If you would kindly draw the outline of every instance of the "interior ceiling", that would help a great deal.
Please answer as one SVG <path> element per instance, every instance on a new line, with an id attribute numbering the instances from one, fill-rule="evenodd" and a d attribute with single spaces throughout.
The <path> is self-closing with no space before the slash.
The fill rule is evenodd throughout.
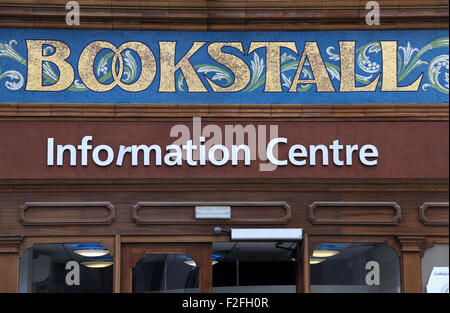
<path id="1" fill-rule="evenodd" d="M 213 244 L 213 253 L 219 256 L 219 261 L 234 261 L 238 259 L 241 261 L 255 261 L 264 262 L 289 261 L 292 257 L 296 248 L 296 242 L 285 242 L 279 243 L 277 248 L 277 242 L 219 242 Z M 79 260 L 84 259 L 73 252 L 74 248 L 71 244 L 38 244 L 33 247 L 34 253 L 46 255 L 50 257 L 55 261 Z M 341 244 L 339 247 L 341 253 L 329 259 L 337 260 L 350 259 L 361 255 L 377 246 L 377 244 L 369 243 L 363 244 Z"/>
<path id="2" fill-rule="evenodd" d="M 65 262 L 68 260 L 81 261 L 85 259 L 85 258 L 74 253 L 75 248 L 70 244 L 37 244 L 33 246 L 33 254 L 42 254 L 51 257 L 53 261 L 58 262 Z"/>
<path id="3" fill-rule="evenodd" d="M 288 261 L 291 259 L 292 255 L 291 249 L 295 250 L 296 246 L 296 242 L 286 242 L 279 244 L 282 248 L 276 247 L 277 242 L 222 242 L 218 243 L 213 243 L 213 253 L 224 256 L 218 261 L 235 261 L 237 258 L 241 261 L 265 261 L 269 262 L 278 261 Z"/>

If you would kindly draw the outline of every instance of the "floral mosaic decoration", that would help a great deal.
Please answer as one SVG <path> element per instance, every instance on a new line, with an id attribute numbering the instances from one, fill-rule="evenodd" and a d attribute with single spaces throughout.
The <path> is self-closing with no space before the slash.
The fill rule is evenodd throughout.
<path id="1" fill-rule="evenodd" d="M 404 80 L 414 69 L 427 66 L 426 74 L 421 87 L 422 91 L 433 89 L 445 94 L 449 94 L 449 54 L 440 54 L 428 62 L 422 59 L 428 51 L 443 47 L 449 47 L 449 37 L 435 40 L 421 48 L 413 47 L 409 41 L 406 46 L 399 46 L 397 57 L 398 69 L 398 82 Z M 356 50 L 356 57 L 357 67 L 356 80 L 362 84 L 368 84 L 381 70 L 381 65 L 372 59 L 382 50 L 379 42 L 372 42 L 364 45 Z M 264 58 L 254 51 L 252 60 L 250 60 L 251 80 L 243 92 L 253 92 L 265 84 L 265 65 Z M 232 73 L 226 68 L 220 65 L 203 64 L 193 66 L 199 74 L 206 75 L 212 80 L 225 86 L 230 85 L 233 80 Z M 281 70 L 282 86 L 288 90 L 292 84 L 292 78 L 299 64 L 297 57 L 291 54 L 283 53 L 280 60 Z M 19 70 L 14 69 L 3 71 L 0 66 L 0 81 L 4 80 L 4 86 L 8 89 L 13 91 L 20 90 L 23 86 L 25 81 L 23 76 Z M 138 63 L 130 50 L 124 50 L 122 54 L 124 61 L 124 72 L 122 82 L 129 83 L 134 81 L 138 73 Z M 338 48 L 331 46 L 326 48 L 327 58 L 325 64 L 331 79 L 340 81 L 339 54 L 335 52 Z M 103 55 L 96 64 L 95 72 L 99 81 L 105 84 L 112 76 L 110 64 L 114 53 L 110 52 Z M 26 67 L 28 62 L 13 48 L 18 45 L 16 40 L 12 40 L 7 43 L 0 43 L 0 57 L 7 57 Z M 44 85 L 50 85 L 58 81 L 58 72 L 53 64 L 49 62 L 43 62 L 43 73 Z M 68 90 L 73 91 L 87 91 L 88 89 L 83 83 L 76 79 Z M 307 60 L 302 70 L 302 77 L 311 80 L 313 76 Z M 181 92 L 185 91 L 183 74 L 179 74 L 177 78 L 177 89 Z M 299 92 L 307 92 L 313 84 L 301 84 L 297 87 Z M 54 52 L 54 47 L 48 46 L 43 51 L 44 55 L 49 55 Z"/>

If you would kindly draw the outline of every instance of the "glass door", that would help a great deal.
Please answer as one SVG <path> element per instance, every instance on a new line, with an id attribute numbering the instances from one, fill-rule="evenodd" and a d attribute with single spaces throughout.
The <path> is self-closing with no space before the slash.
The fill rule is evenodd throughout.
<path id="1" fill-rule="evenodd" d="M 134 244 L 126 244 L 122 247 L 121 260 L 121 292 L 146 293 L 198 293 L 196 292 L 208 293 L 212 291 L 212 268 L 211 255 L 212 247 L 210 243 L 138 243 Z"/>

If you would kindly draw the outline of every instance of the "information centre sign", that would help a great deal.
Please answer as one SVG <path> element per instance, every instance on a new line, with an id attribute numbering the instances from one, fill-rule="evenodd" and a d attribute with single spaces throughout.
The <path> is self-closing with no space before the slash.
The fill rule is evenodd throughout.
<path id="1" fill-rule="evenodd" d="M 102 178 L 106 179 L 119 178 L 448 178 L 449 131 L 447 122 L 320 122 L 236 123 L 197 121 L 193 123 L 155 122 L 59 121 L 30 121 L 0 122 L 0 141 L 3 147 L 0 154 L 0 171 L 2 179 Z"/>

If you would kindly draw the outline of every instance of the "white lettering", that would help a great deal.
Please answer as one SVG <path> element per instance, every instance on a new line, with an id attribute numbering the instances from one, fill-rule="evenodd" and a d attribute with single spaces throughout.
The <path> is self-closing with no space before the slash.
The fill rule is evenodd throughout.
<path id="1" fill-rule="evenodd" d="M 102 167 L 110 165 L 113 162 L 114 158 L 114 152 L 112 148 L 107 145 L 99 145 L 93 150 L 93 154 L 92 156 L 94 163 Z M 102 161 L 99 157 L 100 151 L 102 151 L 102 150 L 106 151 L 107 155 L 107 157 L 105 161 Z"/>
<path id="2" fill-rule="evenodd" d="M 246 145 L 242 145 L 236 146 L 237 145 L 232 145 L 232 165 L 238 165 L 238 159 L 239 161 L 238 154 L 238 153 L 241 149 L 244 153 L 244 164 L 246 165 L 250 165 L 250 153 L 251 149 Z"/>
<path id="3" fill-rule="evenodd" d="M 361 163 L 365 164 L 363 165 L 372 166 L 377 165 L 378 160 L 376 159 L 369 161 L 371 160 L 367 160 L 367 158 L 378 158 L 378 152 L 377 148 L 374 145 L 368 144 L 362 147 L 359 154 Z M 370 152 L 367 152 L 367 150 L 370 150 Z"/>
<path id="4" fill-rule="evenodd" d="M 339 145 L 339 140 L 334 140 L 332 145 L 329 146 L 329 147 L 333 152 L 333 163 L 338 166 L 343 166 L 344 164 L 344 162 L 340 160 L 339 151 L 343 149 L 343 145 Z"/>
<path id="5" fill-rule="evenodd" d="M 69 150 L 70 156 L 70 166 L 76 166 L 76 150 L 74 146 L 73 145 L 69 145 L 61 146 L 63 145 L 58 145 L 57 148 L 57 166 L 61 166 L 63 165 L 63 161 L 64 151 Z"/>
<path id="6" fill-rule="evenodd" d="M 273 150 L 275 146 L 279 143 L 287 143 L 287 138 L 279 137 L 281 138 L 276 138 L 271 140 L 267 146 L 267 159 L 272 163 L 278 166 L 285 166 L 289 163 L 285 160 L 281 161 L 274 157 Z"/>
<path id="7" fill-rule="evenodd" d="M 48 138 L 47 141 L 47 166 L 53 166 L 54 164 L 54 138 Z"/>
<path id="8" fill-rule="evenodd" d="M 352 145 L 354 146 L 347 145 L 346 148 L 346 165 L 352 165 L 353 161 L 353 152 L 358 150 L 359 148 L 359 146 L 357 145 Z"/>
<path id="9" fill-rule="evenodd" d="M 316 165 L 316 154 L 317 150 L 321 150 L 322 152 L 322 164 L 324 165 L 328 165 L 328 150 L 326 146 L 324 145 L 310 145 L 310 165 Z"/>
<path id="10" fill-rule="evenodd" d="M 219 166 L 225 165 L 228 162 L 229 158 L 229 152 L 227 148 L 223 145 L 215 145 L 209 150 L 209 154 L 208 154 L 210 162 L 214 165 Z M 220 161 L 217 160 L 215 156 L 215 152 L 219 149 L 222 153 L 222 160 Z"/>
<path id="11" fill-rule="evenodd" d="M 146 146 L 148 145 L 134 145 L 131 147 L 132 153 L 132 166 L 138 166 L 138 157 L 139 151 L 143 150 L 144 158 L 144 166 L 150 166 L 150 154 L 152 150 L 155 151 L 155 156 L 156 154 L 155 161 L 155 165 L 159 166 L 160 164 L 161 166 L 161 150 L 160 146 L 156 145 Z"/>
<path id="12" fill-rule="evenodd" d="M 116 165 L 118 166 L 122 166 L 123 160 L 124 157 L 126 153 L 131 153 L 132 151 L 132 147 L 128 146 L 126 146 L 120 145 L 119 149 L 119 153 L 118 153 Z"/>
<path id="13" fill-rule="evenodd" d="M 87 151 L 93 148 L 92 147 L 92 146 L 87 144 L 88 142 L 92 140 L 92 136 L 84 136 L 82 140 L 82 144 L 80 145 L 78 145 L 78 149 L 81 150 L 81 165 L 83 166 L 87 166 Z"/>
<path id="14" fill-rule="evenodd" d="M 232 166 L 237 166 L 240 160 L 244 160 L 243 164 L 247 166 L 251 165 L 252 157 L 252 148 L 245 144 L 227 146 L 216 143 L 208 144 L 205 137 L 201 136 L 197 141 L 199 145 L 194 145 L 192 140 L 188 140 L 185 145 L 170 144 L 164 147 L 164 156 L 160 145 L 155 144 L 151 145 L 144 144 L 127 146 L 121 144 L 117 149 L 117 155 L 115 165 L 119 167 L 123 166 L 127 153 L 131 155 L 127 162 L 133 167 L 154 165 L 161 166 L 163 161 L 166 166 L 182 166 L 185 161 L 188 166 L 204 166 L 208 163 L 217 166 L 223 166 L 230 162 Z M 331 146 L 322 144 L 305 146 L 300 144 L 294 144 L 290 146 L 287 155 L 278 156 L 279 144 L 288 144 L 288 139 L 284 137 L 277 137 L 270 140 L 266 149 L 266 161 L 275 166 L 285 166 L 289 164 L 295 166 L 317 166 L 317 153 L 320 149 L 322 159 L 321 166 L 329 166 L 329 153 L 332 153 L 333 166 L 353 166 L 353 154 L 358 153 L 360 163 L 366 166 L 374 166 L 378 164 L 379 153 L 377 146 L 370 144 L 363 145 L 360 150 L 358 145 L 341 145 L 338 139 L 333 140 Z M 91 158 L 95 165 L 104 167 L 110 165 L 115 159 L 115 150 L 109 145 L 98 145 L 94 148 L 92 135 L 82 137 L 80 145 L 56 145 L 56 166 L 63 166 L 65 152 L 69 151 L 69 166 L 77 166 L 78 151 L 80 152 L 81 166 L 85 167 L 89 165 L 89 151 L 93 150 Z M 47 138 L 47 166 L 54 166 L 55 138 Z M 198 162 L 194 157 L 194 151 L 198 154 Z M 142 150 L 143 156 L 140 161 L 139 155 Z"/>
<path id="15" fill-rule="evenodd" d="M 176 165 L 181 166 L 182 164 L 182 159 L 183 157 L 181 147 L 178 145 L 170 145 L 166 147 L 166 149 L 169 153 L 166 154 L 164 158 L 164 163 L 169 166 L 173 166 Z M 175 160 L 170 159 L 175 156 Z M 175 152 L 171 152 L 168 151 L 173 151 L 171 150 L 175 150 Z"/>
<path id="16" fill-rule="evenodd" d="M 294 165 L 298 166 L 302 166 L 306 164 L 306 160 L 299 161 L 295 159 L 298 158 L 306 158 L 307 156 L 307 152 L 306 148 L 302 145 L 294 145 L 290 148 L 289 153 L 289 161 Z M 301 151 L 299 152 L 295 152 L 299 150 Z"/>

